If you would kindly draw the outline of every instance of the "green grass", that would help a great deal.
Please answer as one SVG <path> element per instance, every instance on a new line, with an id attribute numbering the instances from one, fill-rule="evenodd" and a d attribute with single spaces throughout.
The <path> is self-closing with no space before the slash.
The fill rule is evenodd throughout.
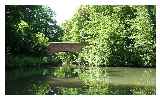
<path id="1" fill-rule="evenodd" d="M 16 68 L 16 67 L 20 68 L 29 67 L 37 67 L 42 65 L 51 64 L 56 65 L 61 64 L 61 60 L 57 58 L 57 57 L 53 55 L 52 58 L 50 58 L 46 56 L 45 57 L 41 56 L 32 56 L 18 55 L 12 55 L 6 58 L 7 61 L 6 62 L 6 67 L 12 68 Z"/>

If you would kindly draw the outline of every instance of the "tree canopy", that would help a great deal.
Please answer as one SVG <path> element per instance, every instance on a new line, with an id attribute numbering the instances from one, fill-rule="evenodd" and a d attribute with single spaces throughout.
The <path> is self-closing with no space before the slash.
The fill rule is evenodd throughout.
<path id="1" fill-rule="evenodd" d="M 6 5 L 5 9 L 6 21 L 6 25 L 5 23 L 6 29 L 6 42 L 7 48 L 9 48 L 12 53 L 21 54 L 40 54 L 44 52 L 44 49 L 48 42 L 49 41 L 60 41 L 61 39 L 62 33 L 63 35 L 62 30 L 56 23 L 55 16 L 55 12 L 47 6 L 35 5 Z"/>
<path id="2" fill-rule="evenodd" d="M 44 54 L 48 41 L 77 41 L 82 43 L 82 49 L 80 53 L 68 53 L 61 55 L 59 53 L 59 57 L 61 57 L 62 61 L 66 60 L 78 62 L 92 65 L 96 65 L 107 66 L 105 65 L 114 66 L 127 66 L 131 65 L 138 66 L 138 65 L 145 66 L 154 66 L 156 63 L 156 30 L 156 22 L 155 17 L 156 7 L 151 5 L 147 6 L 132 6 L 124 5 L 120 6 L 114 5 L 83 5 L 79 8 L 71 19 L 63 23 L 61 27 L 56 24 L 55 16 L 55 12 L 46 6 L 36 5 L 7 5 L 5 15 L 6 13 L 6 48 L 10 50 L 13 54 L 27 54 L 40 55 Z"/>
<path id="3" fill-rule="evenodd" d="M 63 40 L 66 41 L 72 40 L 73 41 L 79 41 L 84 45 L 81 52 L 78 56 L 77 58 L 82 62 L 84 60 L 88 63 L 92 65 L 112 65 L 110 66 L 131 65 L 151 66 L 155 65 L 156 61 L 155 48 L 156 50 L 155 41 L 155 37 L 156 39 L 155 32 L 155 6 L 121 6 L 99 5 L 86 5 L 80 7 L 72 18 L 73 19 L 66 21 L 63 25 L 64 31 L 64 36 Z"/>

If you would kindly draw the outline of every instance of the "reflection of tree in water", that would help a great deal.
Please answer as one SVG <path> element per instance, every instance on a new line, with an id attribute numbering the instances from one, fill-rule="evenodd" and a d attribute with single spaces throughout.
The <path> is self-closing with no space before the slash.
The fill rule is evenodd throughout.
<path id="1" fill-rule="evenodd" d="M 102 69 L 103 68 L 95 67 L 89 67 L 85 69 L 80 69 L 74 68 L 73 70 L 73 68 L 65 66 L 55 70 L 54 75 L 54 76 L 62 78 L 69 77 L 76 77 L 80 79 L 83 83 L 82 82 L 82 87 L 80 88 L 69 88 L 61 87 L 53 88 L 53 89 L 50 93 L 51 95 L 52 91 L 54 95 L 55 89 L 59 91 L 59 92 L 56 93 L 59 94 L 96 94 L 98 95 L 103 94 L 107 94 L 108 90 L 108 76 L 107 71 Z"/>
<path id="2" fill-rule="evenodd" d="M 60 67 L 50 71 L 51 70 L 48 70 L 46 75 L 49 75 L 49 78 L 44 80 L 39 81 L 41 80 L 36 81 L 36 83 L 32 83 L 32 89 L 30 89 L 32 93 L 30 94 L 46 94 L 55 95 L 53 94 L 62 95 L 77 95 L 81 94 L 86 95 L 98 95 L 117 94 L 115 95 L 121 94 L 125 94 L 123 95 L 130 94 L 145 94 L 149 95 L 151 94 L 155 94 L 155 88 L 151 87 L 146 87 L 149 85 L 151 85 L 151 76 L 152 71 L 149 69 L 148 69 L 141 71 L 144 74 L 140 74 L 141 79 L 137 80 L 137 83 L 144 83 L 141 85 L 145 85 L 144 84 L 147 86 L 137 86 L 132 85 L 128 86 L 119 86 L 121 85 L 113 86 L 108 84 L 109 82 L 109 80 L 108 69 L 106 69 L 98 67 L 88 67 L 84 69 L 80 68 L 77 67 L 77 68 L 69 66 L 70 67 Z"/>
<path id="3" fill-rule="evenodd" d="M 148 95 L 155 94 L 156 90 L 153 86 L 149 86 L 154 84 L 151 84 L 154 82 L 151 80 L 154 80 L 152 76 L 152 72 L 154 72 L 150 69 L 144 69 L 146 70 L 142 71 L 143 72 L 142 75 L 138 75 L 140 76 L 141 76 L 141 77 L 137 83 L 139 83 L 143 86 L 139 88 L 137 87 L 131 89 L 133 93 L 133 94 L 137 94 L 142 95 L 142 94 L 146 95 L 144 94 Z"/>
<path id="4" fill-rule="evenodd" d="M 107 94 L 108 90 L 108 81 L 109 83 L 108 75 L 107 71 L 101 68 L 97 67 L 89 67 L 88 70 L 83 71 L 80 75 L 79 74 L 80 79 L 84 81 L 84 85 L 87 87 L 86 91 L 87 93 L 85 94 L 98 94 L 96 95 L 100 94 L 98 95 L 103 94 Z"/>
<path id="5" fill-rule="evenodd" d="M 137 95 L 151 95 L 155 94 L 156 90 L 155 88 L 149 87 L 142 87 L 140 88 L 132 88 L 131 91 L 132 89 L 132 94 Z"/>
<path id="6" fill-rule="evenodd" d="M 145 85 L 145 86 L 152 85 L 152 81 L 153 83 L 152 79 L 153 81 L 152 77 L 153 79 L 152 74 L 153 71 L 150 69 L 144 69 L 146 70 L 142 71 L 143 72 L 142 75 L 140 75 L 138 76 L 142 76 L 141 77 L 138 82 L 139 83 Z"/>

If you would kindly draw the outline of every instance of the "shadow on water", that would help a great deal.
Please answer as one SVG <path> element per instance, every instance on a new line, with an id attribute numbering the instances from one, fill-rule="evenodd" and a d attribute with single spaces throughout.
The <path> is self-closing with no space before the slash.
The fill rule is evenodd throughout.
<path id="1" fill-rule="evenodd" d="M 7 71 L 6 74 L 6 94 L 36 94 L 34 95 L 40 94 L 40 95 L 44 94 L 55 95 L 53 94 L 62 95 L 80 95 L 78 94 L 87 95 L 139 95 L 152 95 L 156 94 L 155 77 L 156 79 L 155 73 L 155 69 L 153 68 L 141 68 L 115 67 L 102 68 L 98 67 L 91 67 L 83 68 L 71 66 L 64 66 L 60 67 L 43 69 L 45 68 L 33 68 L 22 70 Z M 23 75 L 18 75 L 21 74 Z"/>

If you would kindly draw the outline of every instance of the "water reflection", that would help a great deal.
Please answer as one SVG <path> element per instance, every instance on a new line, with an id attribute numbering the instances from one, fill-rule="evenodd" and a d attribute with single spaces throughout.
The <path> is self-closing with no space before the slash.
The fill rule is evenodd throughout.
<path id="1" fill-rule="evenodd" d="M 155 85 L 155 69 L 145 68 L 138 68 L 114 67 L 108 68 L 92 67 L 88 67 L 66 66 L 56 68 L 39 70 L 42 72 L 36 72 L 40 74 L 38 75 L 30 75 L 33 77 L 27 77 L 29 78 L 24 77 L 23 79 L 11 80 L 7 81 L 6 86 L 6 94 L 37 94 L 42 95 L 42 94 L 57 95 L 80 95 L 78 94 L 87 95 L 108 95 L 106 94 L 113 95 L 119 95 L 117 94 L 124 95 L 133 95 L 131 94 L 140 95 L 146 95 L 144 94 L 150 95 L 155 94 L 156 90 Z M 23 80 L 24 82 L 28 81 L 28 83 L 27 84 L 23 84 Z M 18 89 L 22 89 L 20 90 L 16 90 L 16 86 Z M 21 87 L 20 84 L 22 84 L 23 85 Z M 12 93 L 11 92 L 12 89 Z"/>

